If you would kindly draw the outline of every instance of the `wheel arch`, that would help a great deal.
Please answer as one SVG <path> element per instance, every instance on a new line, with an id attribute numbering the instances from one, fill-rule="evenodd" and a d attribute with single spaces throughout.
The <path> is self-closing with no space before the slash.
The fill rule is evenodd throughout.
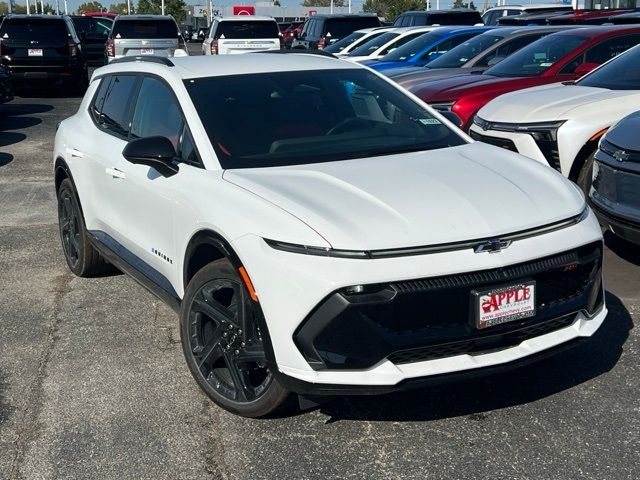
<path id="1" fill-rule="evenodd" d="M 54 165 L 54 177 L 56 197 L 59 188 L 64 179 L 69 179 L 72 184 L 74 192 L 83 220 L 85 220 L 82 203 L 80 201 L 77 188 L 70 169 L 64 158 L 60 157 L 56 158 Z"/>
<path id="2" fill-rule="evenodd" d="M 581 147 L 572 164 L 568 177 L 571 180 L 575 182 L 577 180 L 584 165 L 589 156 L 597 150 L 598 144 L 602 136 L 608 131 L 608 127 L 601 130 L 596 133 Z"/>
<path id="3" fill-rule="evenodd" d="M 202 268 L 209 263 L 221 259 L 225 258 L 229 260 L 235 268 L 239 268 L 242 264 L 238 256 L 227 240 L 215 231 L 208 229 L 197 231 L 190 239 L 185 250 L 183 266 L 183 285 L 185 289 L 193 276 Z"/>

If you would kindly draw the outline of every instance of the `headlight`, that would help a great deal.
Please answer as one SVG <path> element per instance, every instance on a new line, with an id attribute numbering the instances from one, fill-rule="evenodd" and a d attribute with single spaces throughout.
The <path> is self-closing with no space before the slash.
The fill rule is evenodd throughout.
<path id="1" fill-rule="evenodd" d="M 263 239 L 267 244 L 274 249 L 293 253 L 330 257 L 363 259 L 370 258 L 369 253 L 364 251 L 346 250 L 340 250 L 328 248 L 295 244 L 267 239 Z"/>
<path id="2" fill-rule="evenodd" d="M 484 130 L 488 130 L 508 132 L 523 133 L 530 134 L 535 140 L 548 141 L 557 141 L 557 131 L 567 120 L 547 122 L 525 123 L 514 123 L 494 122 L 483 119 L 478 116 L 474 116 L 473 123 Z"/>

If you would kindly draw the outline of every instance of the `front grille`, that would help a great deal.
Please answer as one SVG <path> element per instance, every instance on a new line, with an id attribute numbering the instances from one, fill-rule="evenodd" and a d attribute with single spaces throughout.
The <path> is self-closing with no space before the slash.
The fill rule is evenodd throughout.
<path id="1" fill-rule="evenodd" d="M 387 359 L 395 364 L 403 364 L 431 360 L 465 354 L 485 354 L 515 346 L 528 339 L 547 334 L 572 325 L 575 320 L 575 315 L 568 315 L 560 318 L 554 319 L 499 335 L 490 336 L 479 339 L 462 341 L 397 352 L 390 355 Z"/>
<path id="2" fill-rule="evenodd" d="M 294 340 L 313 368 L 368 368 L 385 358 L 395 359 L 402 358 L 411 351 L 428 358 L 439 358 L 450 355 L 452 351 L 474 352 L 507 347 L 528 338 L 562 327 L 556 320 L 564 318 L 568 322 L 579 310 L 594 314 L 602 303 L 601 267 L 602 249 L 601 241 L 580 248 L 535 260 L 501 268 L 466 273 L 404 281 L 370 287 L 365 295 L 336 292 L 325 299 L 301 325 L 294 335 Z M 520 284 L 531 281 L 536 282 L 536 316 L 512 321 L 480 330 L 476 327 L 473 291 Z"/>
<path id="3" fill-rule="evenodd" d="M 478 141 L 503 148 L 511 151 L 518 152 L 518 151 L 513 141 L 506 139 L 494 137 L 483 135 L 471 130 L 469 134 L 474 140 Z"/>
<path id="4" fill-rule="evenodd" d="M 600 144 L 600 149 L 607 154 L 613 157 L 617 160 L 621 162 L 629 161 L 630 162 L 640 162 L 640 152 L 633 150 L 629 149 L 625 149 L 614 144 L 610 142 L 605 139 L 604 138 Z M 624 156 L 617 156 L 621 154 Z"/>

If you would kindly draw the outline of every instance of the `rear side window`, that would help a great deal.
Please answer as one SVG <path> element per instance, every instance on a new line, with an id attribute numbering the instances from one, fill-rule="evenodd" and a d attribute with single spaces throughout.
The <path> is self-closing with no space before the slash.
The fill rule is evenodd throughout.
<path id="1" fill-rule="evenodd" d="M 122 38 L 133 39 L 154 39 L 177 38 L 179 35 L 177 25 L 171 20 L 121 20 L 114 23 L 113 28 L 112 37 L 116 39 Z"/>
<path id="2" fill-rule="evenodd" d="M 603 41 L 591 47 L 574 59 L 562 69 L 561 73 L 566 74 L 574 73 L 575 68 L 583 63 L 592 63 L 601 64 L 615 57 L 621 53 L 636 45 L 640 42 L 640 34 L 633 34 L 631 35 L 618 36 Z"/>
<path id="3" fill-rule="evenodd" d="M 507 57 L 516 51 L 545 36 L 545 33 L 540 33 L 535 35 L 529 35 L 516 38 L 511 41 L 505 43 L 495 50 L 484 57 L 476 63 L 476 66 L 488 66 L 489 61 L 495 58 L 505 58 Z"/>
<path id="4" fill-rule="evenodd" d="M 100 115 L 108 89 L 112 79 L 112 77 L 107 77 L 100 80 L 100 84 L 97 92 L 91 107 L 91 114 L 93 118 L 96 123 L 100 123 Z"/>
<path id="5" fill-rule="evenodd" d="M 0 37 L 3 40 L 30 41 L 35 41 L 39 43 L 54 41 L 65 41 L 68 37 L 68 33 L 66 25 L 64 21 L 60 19 L 48 19 L 12 18 L 4 20 L 0 28 Z"/>
<path id="6" fill-rule="evenodd" d="M 279 30 L 276 21 L 222 21 L 218 26 L 215 33 L 215 38 L 240 39 L 278 38 L 279 34 Z"/>
<path id="7" fill-rule="evenodd" d="M 111 133 L 121 136 L 128 136 L 131 106 L 135 93 L 138 77 L 134 75 L 114 75 L 111 80 L 109 87 L 103 101 L 99 116 L 98 124 Z"/>

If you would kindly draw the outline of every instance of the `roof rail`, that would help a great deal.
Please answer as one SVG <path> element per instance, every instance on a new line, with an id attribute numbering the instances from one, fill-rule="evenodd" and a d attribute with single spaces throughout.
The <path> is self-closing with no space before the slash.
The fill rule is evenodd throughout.
<path id="1" fill-rule="evenodd" d="M 171 67 L 175 66 L 173 62 L 169 58 L 160 56 L 146 55 L 141 55 L 137 56 L 126 56 L 112 61 L 108 64 L 126 63 L 131 62 L 148 62 L 162 64 Z"/>
<path id="2" fill-rule="evenodd" d="M 291 48 L 293 49 L 270 50 L 266 50 L 257 53 L 272 54 L 305 54 L 321 56 L 337 59 L 339 58 L 331 53 L 322 50 L 318 50 L 298 48 Z"/>

